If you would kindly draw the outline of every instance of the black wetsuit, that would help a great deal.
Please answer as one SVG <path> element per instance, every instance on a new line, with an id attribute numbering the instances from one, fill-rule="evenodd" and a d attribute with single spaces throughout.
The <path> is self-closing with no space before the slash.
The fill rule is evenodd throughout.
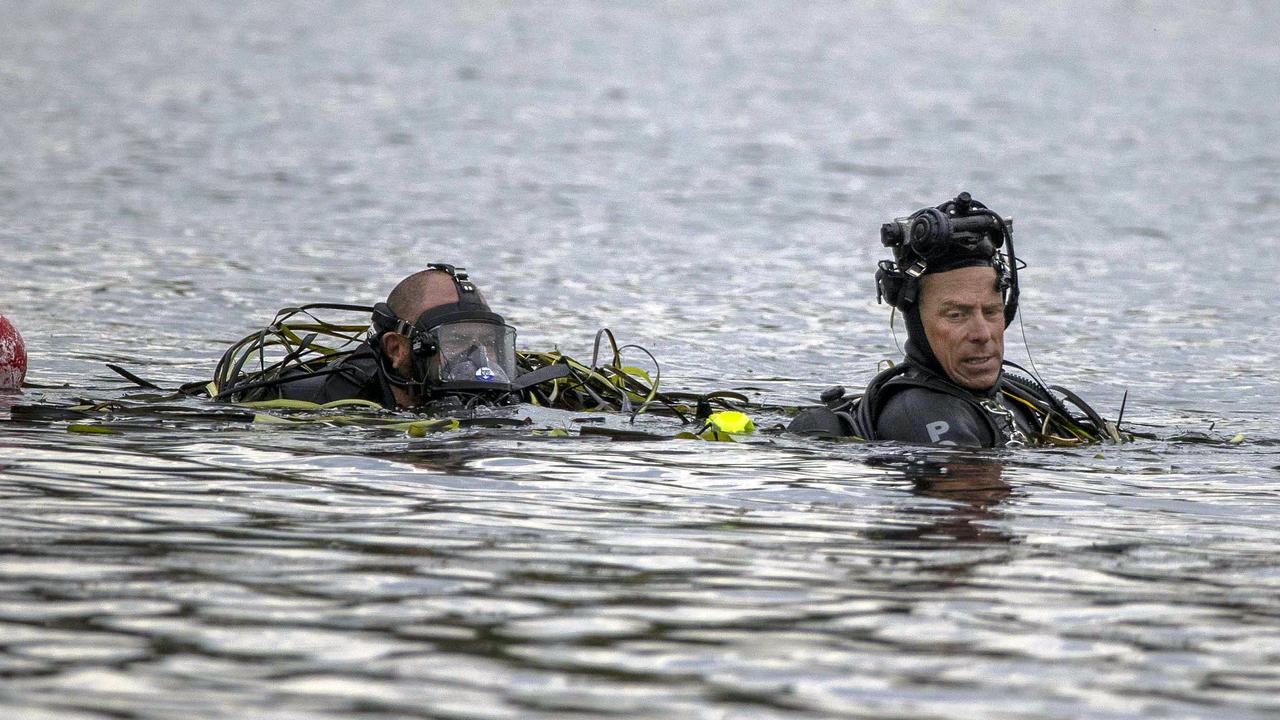
<path id="1" fill-rule="evenodd" d="M 1032 431 L 1033 420 L 1019 404 L 1011 402 L 1002 395 L 1003 374 L 993 387 L 984 392 L 970 391 L 925 368 L 908 361 L 907 368 L 897 373 L 887 372 L 873 380 L 863 398 L 864 406 L 859 408 L 860 427 L 874 440 L 893 440 L 916 444 L 935 444 L 977 447 L 992 447 L 1027 443 Z"/>
<path id="2" fill-rule="evenodd" d="M 316 372 L 308 372 L 300 369 L 291 374 L 287 374 L 278 382 L 246 392 L 241 396 L 240 400 L 262 400 L 279 398 L 309 401 L 321 404 L 342 399 L 361 399 L 378 403 L 389 409 L 398 407 L 390 386 L 378 368 L 378 359 L 366 341 L 350 355 Z"/>
<path id="3" fill-rule="evenodd" d="M 1001 396 L 1001 380 L 987 392 L 978 393 L 962 388 L 939 374 L 909 359 L 902 364 L 882 373 L 872 380 L 863 396 L 842 402 L 835 401 L 827 407 L 811 408 L 800 413 L 787 428 L 792 432 L 829 437 L 856 436 L 866 440 L 890 440 L 916 444 L 933 444 L 975 447 L 991 447 L 1028 443 L 1034 421 L 1021 406 Z"/>
<path id="4" fill-rule="evenodd" d="M 372 401 L 390 410 L 399 409 L 392 387 L 379 367 L 379 360 L 367 340 L 348 356 L 315 370 L 298 368 L 286 373 L 282 378 L 238 395 L 237 400 L 295 399 L 322 404 L 336 400 L 357 399 Z M 440 392 L 414 406 L 414 411 L 421 413 L 445 413 L 482 406 L 498 406 L 519 402 L 520 393 L 498 390 L 496 394 L 489 392 L 480 384 L 483 390 Z M 557 366 L 520 376 L 526 382 L 521 387 L 564 376 L 564 366 Z"/>

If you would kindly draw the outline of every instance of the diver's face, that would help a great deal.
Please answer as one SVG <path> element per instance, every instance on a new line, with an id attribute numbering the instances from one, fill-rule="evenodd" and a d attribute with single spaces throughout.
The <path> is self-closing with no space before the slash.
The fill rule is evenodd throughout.
<path id="1" fill-rule="evenodd" d="M 1001 295 L 997 288 L 997 277 L 994 268 L 979 266 L 958 269 L 924 276 L 921 280 L 920 315 L 930 347 L 951 381 L 967 389 L 981 391 L 991 388 L 999 378 L 1003 357 L 1004 309 Z"/>

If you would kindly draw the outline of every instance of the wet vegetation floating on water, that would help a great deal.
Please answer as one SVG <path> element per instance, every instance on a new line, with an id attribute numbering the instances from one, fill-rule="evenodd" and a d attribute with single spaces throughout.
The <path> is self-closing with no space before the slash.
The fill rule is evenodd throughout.
<path id="1" fill-rule="evenodd" d="M 734 441 L 757 431 L 756 416 L 778 421 L 764 427 L 770 435 L 781 431 L 784 421 L 801 408 L 753 401 L 741 391 L 723 389 L 701 392 L 662 390 L 659 360 L 639 345 L 620 344 L 608 328 L 596 332 L 590 363 L 582 362 L 556 348 L 545 351 L 518 350 L 516 362 L 522 376 L 542 373 L 547 379 L 520 389 L 519 400 L 527 406 L 593 415 L 542 425 L 516 410 L 421 413 L 392 412 L 369 400 L 347 399 L 320 404 L 294 399 L 251 399 L 254 389 L 269 386 L 290 372 L 319 373 L 353 353 L 367 338 L 369 308 L 359 305 L 316 303 L 281 309 L 269 325 L 231 344 L 217 363 L 211 380 L 192 381 L 169 391 L 117 364 L 107 366 L 135 385 L 149 391 L 117 399 L 83 401 L 65 405 L 19 405 L 12 409 L 13 420 L 66 421 L 69 432 L 110 434 L 160 426 L 324 425 L 354 426 L 402 432 L 414 437 L 466 428 L 522 428 L 534 435 L 600 437 L 622 440 L 671 438 Z M 1034 380 L 1012 374 L 1004 395 L 1027 406 L 1042 422 L 1033 439 L 1039 445 L 1068 446 L 1101 442 L 1120 442 L 1156 435 L 1121 429 L 1104 419 L 1077 395 L 1056 386 L 1047 403 L 1028 391 Z M 642 413 L 672 419 L 679 425 L 667 431 L 620 427 L 619 417 L 631 425 Z M 1190 442 L 1240 443 L 1243 437 L 1224 438 L 1207 433 L 1180 438 Z M 623 358 L 627 351 L 643 356 L 652 372 Z M 1084 418 L 1068 410 L 1067 402 L 1081 409 Z M 347 314 L 346 320 L 333 321 L 325 315 Z"/>

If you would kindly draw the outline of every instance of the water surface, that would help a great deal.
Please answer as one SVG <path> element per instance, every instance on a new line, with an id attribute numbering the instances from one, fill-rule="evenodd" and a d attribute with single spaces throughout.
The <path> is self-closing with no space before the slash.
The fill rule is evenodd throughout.
<path id="1" fill-rule="evenodd" d="M 422 438 L 350 426 L 285 429 L 214 420 L 145 422 L 114 436 L 67 433 L 67 422 L 0 421 L 0 708 L 17 718 L 977 717 L 988 718 L 1274 717 L 1280 710 L 1280 574 L 1273 556 L 1280 536 L 1276 289 L 1280 196 L 1279 11 L 1259 1 L 1190 8 L 1157 3 L 1048 3 L 1033 12 L 1016 3 L 538 3 L 79 3 L 18 1 L 0 34 L 0 308 L 25 334 L 34 386 L 0 406 L 124 398 L 137 391 L 104 366 L 116 362 L 166 386 L 206 377 L 223 349 L 286 305 L 320 300 L 370 302 L 427 261 L 467 265 L 494 305 L 520 328 L 521 346 L 587 355 L 599 326 L 656 354 L 668 388 L 743 388 L 764 402 L 801 403 L 836 381 L 856 388 L 898 350 L 871 282 L 880 222 L 966 190 L 1014 220 L 1024 282 L 1022 319 L 1009 330 L 1009 356 L 1078 391 L 1113 419 L 1127 390 L 1126 421 L 1157 436 L 1126 446 L 974 454 L 828 443 L 765 434 L 741 444 L 536 437 L 523 430 L 469 430 Z M 671 435 L 674 421 L 642 417 L 638 429 Z M 570 417 L 547 414 L 537 424 L 577 431 Z"/>

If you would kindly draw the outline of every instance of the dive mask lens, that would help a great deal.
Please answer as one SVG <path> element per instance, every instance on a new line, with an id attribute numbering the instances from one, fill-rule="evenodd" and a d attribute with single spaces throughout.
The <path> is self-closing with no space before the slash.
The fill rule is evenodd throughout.
<path id="1" fill-rule="evenodd" d="M 509 384 L 516 375 L 515 358 L 515 330 L 511 326 L 487 322 L 464 321 L 440 326 L 432 330 L 436 338 L 438 350 L 435 378 L 441 383 L 460 382 L 472 382 Z"/>

